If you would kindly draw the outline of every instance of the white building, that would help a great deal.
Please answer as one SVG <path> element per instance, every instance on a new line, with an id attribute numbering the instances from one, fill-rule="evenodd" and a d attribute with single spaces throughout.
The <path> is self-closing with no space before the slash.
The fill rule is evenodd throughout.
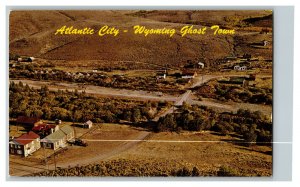
<path id="1" fill-rule="evenodd" d="M 242 66 L 236 65 L 235 67 L 234 65 L 234 70 L 241 71 L 246 71 L 247 70 L 247 66 Z"/>

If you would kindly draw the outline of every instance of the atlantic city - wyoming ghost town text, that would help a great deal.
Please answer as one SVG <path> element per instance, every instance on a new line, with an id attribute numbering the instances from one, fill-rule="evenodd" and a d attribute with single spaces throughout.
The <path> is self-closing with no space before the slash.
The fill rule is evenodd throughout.
<path id="1" fill-rule="evenodd" d="M 118 28 L 106 25 L 102 26 L 97 33 L 94 28 L 87 27 L 79 29 L 72 26 L 67 27 L 66 25 L 65 25 L 60 28 L 56 30 L 55 35 L 59 34 L 62 35 L 91 35 L 98 34 L 100 37 L 108 35 L 115 36 L 119 36 L 121 32 L 126 33 L 130 31 L 127 29 L 118 29 Z M 231 35 L 235 34 L 235 30 L 233 29 L 224 29 L 219 27 L 221 26 L 217 25 L 213 25 L 208 30 L 207 27 L 201 27 L 199 28 L 193 25 L 189 25 L 181 27 L 179 31 L 181 36 L 183 37 L 187 35 L 204 35 L 210 33 L 214 35 Z M 171 37 L 176 33 L 176 29 L 174 28 L 148 28 L 144 26 L 140 25 L 136 25 L 132 27 L 133 34 L 139 35 L 143 35 L 146 37 L 150 35 L 167 35 Z"/>

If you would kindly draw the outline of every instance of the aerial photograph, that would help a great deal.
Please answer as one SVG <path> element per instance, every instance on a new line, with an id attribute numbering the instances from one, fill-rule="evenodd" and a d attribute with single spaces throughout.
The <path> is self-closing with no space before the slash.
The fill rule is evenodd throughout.
<path id="1" fill-rule="evenodd" d="M 7 127 L 8 175 L 12 177 L 202 177 L 272 177 L 273 161 L 272 141 L 273 127 L 272 122 L 273 92 L 273 11 L 268 10 L 136 10 L 12 10 L 9 14 L 9 58 L 7 64 L 9 72 L 9 115 Z"/>

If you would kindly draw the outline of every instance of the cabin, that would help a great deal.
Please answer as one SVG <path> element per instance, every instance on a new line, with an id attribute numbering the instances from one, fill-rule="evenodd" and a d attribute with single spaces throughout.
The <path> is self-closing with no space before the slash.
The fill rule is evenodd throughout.
<path id="1" fill-rule="evenodd" d="M 72 127 L 68 125 L 64 126 L 55 132 L 47 136 L 41 140 L 41 143 L 42 147 L 55 150 L 59 149 L 67 146 L 67 142 L 75 138 L 75 136 L 74 131 Z"/>
<path id="2" fill-rule="evenodd" d="M 31 131 L 27 132 L 29 133 L 24 134 L 19 137 L 15 139 L 12 139 L 9 143 L 9 152 L 10 154 L 21 155 L 25 157 L 29 156 L 30 155 L 39 149 L 40 149 L 41 145 L 40 144 L 40 136 L 37 134 Z"/>
<path id="3" fill-rule="evenodd" d="M 200 61 L 198 62 L 193 62 L 192 60 L 188 60 L 186 65 L 184 65 L 184 68 L 191 68 L 189 69 L 194 68 L 195 70 L 195 68 L 199 69 L 203 69 L 205 65 L 204 64 L 204 63 Z"/>
<path id="4" fill-rule="evenodd" d="M 159 79 L 166 79 L 166 73 L 157 73 L 156 78 Z"/>
<path id="5" fill-rule="evenodd" d="M 235 67 L 234 65 L 234 70 L 241 71 L 246 71 L 247 70 L 247 66 L 242 66 L 236 65 Z"/>
<path id="6" fill-rule="evenodd" d="M 89 129 L 92 128 L 93 124 L 93 122 L 89 120 L 88 121 L 82 124 L 78 124 L 77 126 L 83 128 Z"/>
<path id="7" fill-rule="evenodd" d="M 197 64 L 199 68 L 203 69 L 205 65 L 204 63 L 200 62 L 197 63 Z"/>
<path id="8" fill-rule="evenodd" d="M 33 57 L 20 57 L 16 60 L 19 62 L 32 62 L 36 59 Z"/>
<path id="9" fill-rule="evenodd" d="M 167 70 L 166 69 L 164 70 L 158 70 L 156 73 L 156 78 L 159 79 L 166 79 L 167 74 Z"/>
<path id="10" fill-rule="evenodd" d="M 270 43 L 268 41 L 264 40 L 263 39 L 262 44 L 264 46 L 266 46 Z"/>

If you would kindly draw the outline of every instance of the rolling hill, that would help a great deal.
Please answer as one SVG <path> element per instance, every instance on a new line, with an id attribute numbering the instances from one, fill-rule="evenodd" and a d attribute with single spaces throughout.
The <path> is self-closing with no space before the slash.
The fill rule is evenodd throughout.
<path id="1" fill-rule="evenodd" d="M 9 32 L 9 41 L 10 53 L 37 57 L 52 60 L 67 60 L 71 61 L 82 60 L 129 61 L 149 62 L 159 64 L 179 65 L 188 60 L 204 59 L 208 65 L 212 63 L 217 59 L 230 55 L 239 55 L 249 52 L 268 58 L 272 55 L 272 50 L 266 49 L 254 49 L 248 47 L 251 42 L 257 42 L 264 39 L 270 41 L 272 40 L 272 35 L 266 35 L 256 34 L 246 36 L 247 32 L 256 32 L 266 27 L 271 28 L 272 24 L 272 13 L 269 11 L 188 11 L 162 10 L 158 11 L 132 10 L 120 11 L 116 10 L 96 11 L 65 11 L 57 10 L 37 11 L 13 11 L 10 13 Z M 100 37 L 96 34 L 87 36 L 75 35 L 54 35 L 55 31 L 64 25 L 78 28 L 91 27 L 97 31 L 104 25 L 113 26 L 117 28 L 131 30 L 134 25 L 141 25 L 151 28 L 176 28 L 177 31 L 182 27 L 186 25 L 195 25 L 195 27 L 210 26 L 215 24 L 228 28 L 233 28 L 237 30 L 236 35 L 191 35 L 183 37 L 177 32 L 173 37 L 158 35 L 150 35 L 146 37 L 142 35 L 136 35 L 132 32 L 122 33 L 117 37 L 109 36 Z"/>

